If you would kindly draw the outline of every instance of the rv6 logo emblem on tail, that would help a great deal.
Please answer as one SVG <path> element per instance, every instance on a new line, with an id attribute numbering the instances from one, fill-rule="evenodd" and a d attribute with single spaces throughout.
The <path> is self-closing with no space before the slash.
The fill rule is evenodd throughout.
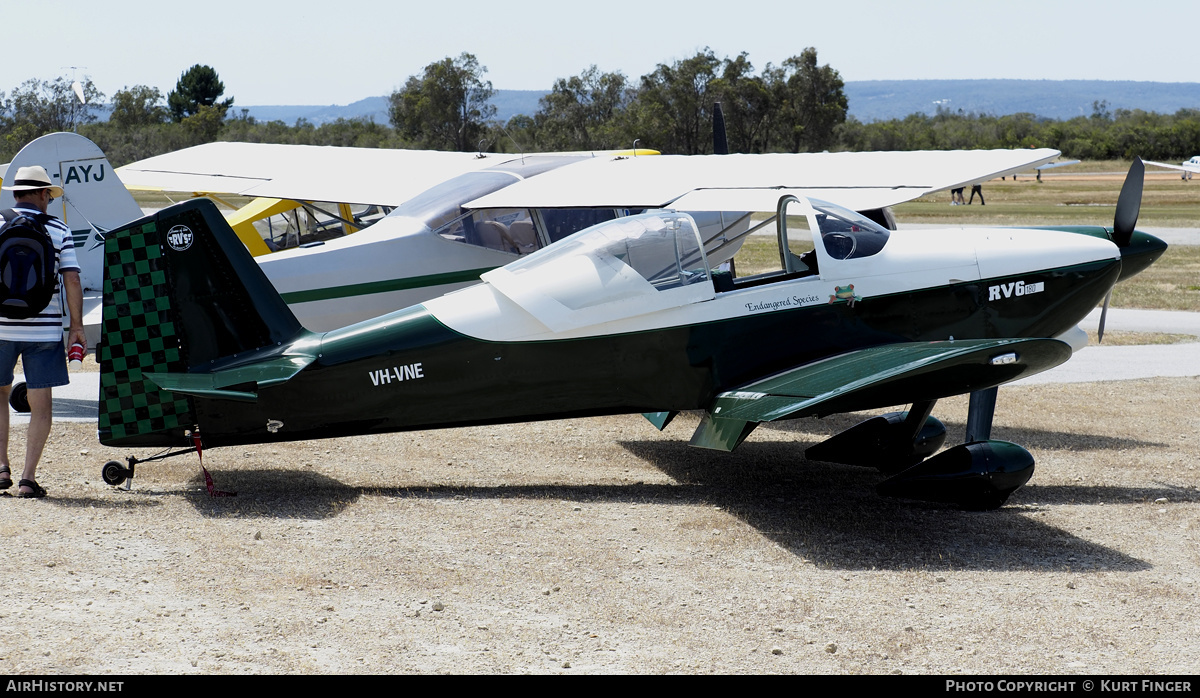
<path id="1" fill-rule="evenodd" d="M 194 234 L 186 225 L 176 225 L 169 229 L 166 237 L 168 243 L 173 250 L 180 252 L 185 251 L 190 248 L 194 240 Z"/>

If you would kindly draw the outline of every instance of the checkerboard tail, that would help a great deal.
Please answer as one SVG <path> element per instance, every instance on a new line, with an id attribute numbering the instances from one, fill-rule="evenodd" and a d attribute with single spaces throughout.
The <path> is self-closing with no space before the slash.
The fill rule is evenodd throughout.
<path id="1" fill-rule="evenodd" d="M 227 364 L 230 360 L 290 343 L 304 330 L 211 201 L 198 198 L 166 209 L 106 234 L 102 338 L 99 354 L 101 367 L 99 434 L 101 442 L 112 445 L 176 445 L 197 421 L 192 398 L 158 388 L 144 373 L 192 373 Z"/>

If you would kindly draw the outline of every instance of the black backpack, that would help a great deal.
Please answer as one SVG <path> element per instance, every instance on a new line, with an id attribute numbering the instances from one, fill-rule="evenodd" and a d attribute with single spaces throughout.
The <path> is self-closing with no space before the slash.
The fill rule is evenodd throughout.
<path id="1" fill-rule="evenodd" d="M 56 284 L 56 257 L 52 239 L 46 228 L 46 223 L 53 218 L 46 214 L 26 210 L 7 209 L 0 213 L 6 222 L 0 227 L 0 316 L 15 319 L 22 319 L 36 316 L 48 306 L 54 295 Z"/>

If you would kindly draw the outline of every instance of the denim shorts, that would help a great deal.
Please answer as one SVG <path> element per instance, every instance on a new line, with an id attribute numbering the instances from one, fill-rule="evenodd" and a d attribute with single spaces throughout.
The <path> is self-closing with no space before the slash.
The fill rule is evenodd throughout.
<path id="1" fill-rule="evenodd" d="M 18 356 L 21 356 L 27 389 L 50 388 L 69 384 L 65 349 L 62 341 L 40 342 L 0 340 L 0 386 L 12 385 L 14 378 L 14 369 Z"/>

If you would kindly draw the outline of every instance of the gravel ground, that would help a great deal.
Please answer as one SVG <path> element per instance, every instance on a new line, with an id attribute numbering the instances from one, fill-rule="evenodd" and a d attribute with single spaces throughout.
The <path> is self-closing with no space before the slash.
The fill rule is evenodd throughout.
<path id="1" fill-rule="evenodd" d="M 127 452 L 98 446 L 92 424 L 56 424 L 38 479 L 51 491 L 44 501 L 0 497 L 9 561 L 0 607 L 0 662 L 16 673 L 438 672 L 563 673 L 1196 673 L 1200 668 L 1200 531 L 1199 379 L 1179 378 L 1107 383 L 1014 387 L 1002 390 L 994 437 L 1022 443 L 1039 459 L 1035 478 L 1000 511 L 968 514 L 946 506 L 880 499 L 872 488 L 881 477 L 872 470 L 804 461 L 802 449 L 864 416 L 847 416 L 762 427 L 733 455 L 687 448 L 697 417 L 683 414 L 661 435 L 636 416 L 473 428 L 210 451 L 204 460 L 220 489 L 239 491 L 237 498 L 208 498 L 194 455 L 141 466 L 131 493 L 100 482 L 100 464 Z M 935 412 L 961 440 L 967 399 L 940 402 Z M 23 427 L 14 428 L 14 445 L 23 445 Z"/>

